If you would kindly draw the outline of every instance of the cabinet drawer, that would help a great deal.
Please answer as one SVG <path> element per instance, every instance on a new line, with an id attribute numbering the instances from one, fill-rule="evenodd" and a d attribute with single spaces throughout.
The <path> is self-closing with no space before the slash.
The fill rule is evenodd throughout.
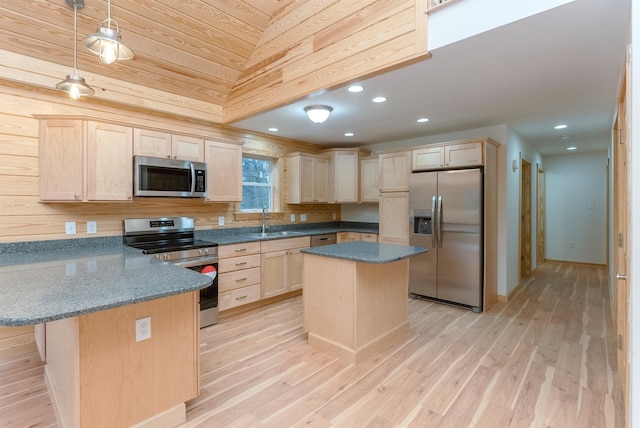
<path id="1" fill-rule="evenodd" d="M 225 273 L 243 269 L 258 267 L 260 266 L 260 254 L 255 254 L 253 255 L 244 256 L 238 257 L 233 257 L 224 259 L 220 259 L 218 265 L 220 273 Z"/>
<path id="2" fill-rule="evenodd" d="M 279 251 L 297 248 L 305 248 L 310 246 L 310 239 L 309 235 L 304 237 L 300 237 L 284 239 L 271 240 L 262 242 L 262 251 L 263 253 L 275 251 Z"/>
<path id="3" fill-rule="evenodd" d="M 361 239 L 362 241 L 371 242 L 377 242 L 378 240 L 378 235 L 374 233 L 362 233 L 361 235 Z"/>
<path id="4" fill-rule="evenodd" d="M 220 274 L 218 284 L 220 292 L 223 292 L 255 284 L 260 282 L 260 267 L 255 267 L 257 268 L 246 269 Z"/>
<path id="5" fill-rule="evenodd" d="M 255 241 L 246 243 L 227 245 L 219 246 L 218 251 L 218 255 L 220 259 L 231 257 L 243 256 L 252 254 L 256 254 L 260 253 L 260 241 Z"/>
<path id="6" fill-rule="evenodd" d="M 219 310 L 222 311 L 253 302 L 260 300 L 260 284 L 256 284 L 250 286 L 244 287 L 234 290 L 219 293 Z"/>

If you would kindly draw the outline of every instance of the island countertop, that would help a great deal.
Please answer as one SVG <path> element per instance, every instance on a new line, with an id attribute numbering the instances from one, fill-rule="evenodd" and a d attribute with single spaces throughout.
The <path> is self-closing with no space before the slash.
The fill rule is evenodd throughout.
<path id="1" fill-rule="evenodd" d="M 116 245 L 99 248 L 74 248 L 63 250 L 9 254 L 0 256 L 0 325 L 7 326 L 31 325 L 85 314 L 202 289 L 212 284 L 212 279 L 199 273 L 164 262 L 123 245 Z"/>
<path id="2" fill-rule="evenodd" d="M 395 262 L 427 251 L 425 248 L 421 247 L 396 244 L 390 244 L 359 241 L 351 242 L 324 246 L 307 248 L 300 250 L 306 254 L 310 254 L 340 259 L 373 264 L 379 264 Z"/>

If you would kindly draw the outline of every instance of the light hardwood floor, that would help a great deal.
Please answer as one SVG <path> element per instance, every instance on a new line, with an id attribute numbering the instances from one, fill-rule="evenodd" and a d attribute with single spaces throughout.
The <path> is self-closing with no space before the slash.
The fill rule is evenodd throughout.
<path id="1" fill-rule="evenodd" d="M 621 401 L 617 394 L 615 349 L 605 269 L 547 262 L 528 280 L 508 304 L 499 303 L 483 314 L 421 300 L 409 300 L 411 331 L 403 342 L 356 366 L 351 366 L 308 346 L 302 327 L 302 299 L 298 297 L 247 313 L 227 317 L 217 325 L 201 330 L 201 395 L 188 403 L 186 427 L 284 427 L 303 426 L 326 427 L 616 427 L 623 426 Z M 21 335 L 0 337 L 0 427 L 57 426 L 43 379 L 43 366 L 39 362 L 31 334 L 27 331 Z"/>

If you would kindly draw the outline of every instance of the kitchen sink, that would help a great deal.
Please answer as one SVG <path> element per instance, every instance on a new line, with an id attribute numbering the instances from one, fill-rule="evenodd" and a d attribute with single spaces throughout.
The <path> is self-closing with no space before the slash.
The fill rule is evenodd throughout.
<path id="1" fill-rule="evenodd" d="M 293 237 L 298 236 L 305 235 L 305 232 L 297 231 L 278 231 L 278 232 L 256 233 L 252 233 L 247 235 L 253 238 L 262 239 L 282 237 Z"/>

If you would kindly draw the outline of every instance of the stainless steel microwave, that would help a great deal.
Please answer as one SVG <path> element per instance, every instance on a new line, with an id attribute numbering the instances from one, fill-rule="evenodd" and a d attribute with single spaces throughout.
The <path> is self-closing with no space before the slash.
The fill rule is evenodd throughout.
<path id="1" fill-rule="evenodd" d="M 206 186 L 206 163 L 180 160 L 139 156 L 134 156 L 134 196 L 166 197 L 207 197 Z"/>

